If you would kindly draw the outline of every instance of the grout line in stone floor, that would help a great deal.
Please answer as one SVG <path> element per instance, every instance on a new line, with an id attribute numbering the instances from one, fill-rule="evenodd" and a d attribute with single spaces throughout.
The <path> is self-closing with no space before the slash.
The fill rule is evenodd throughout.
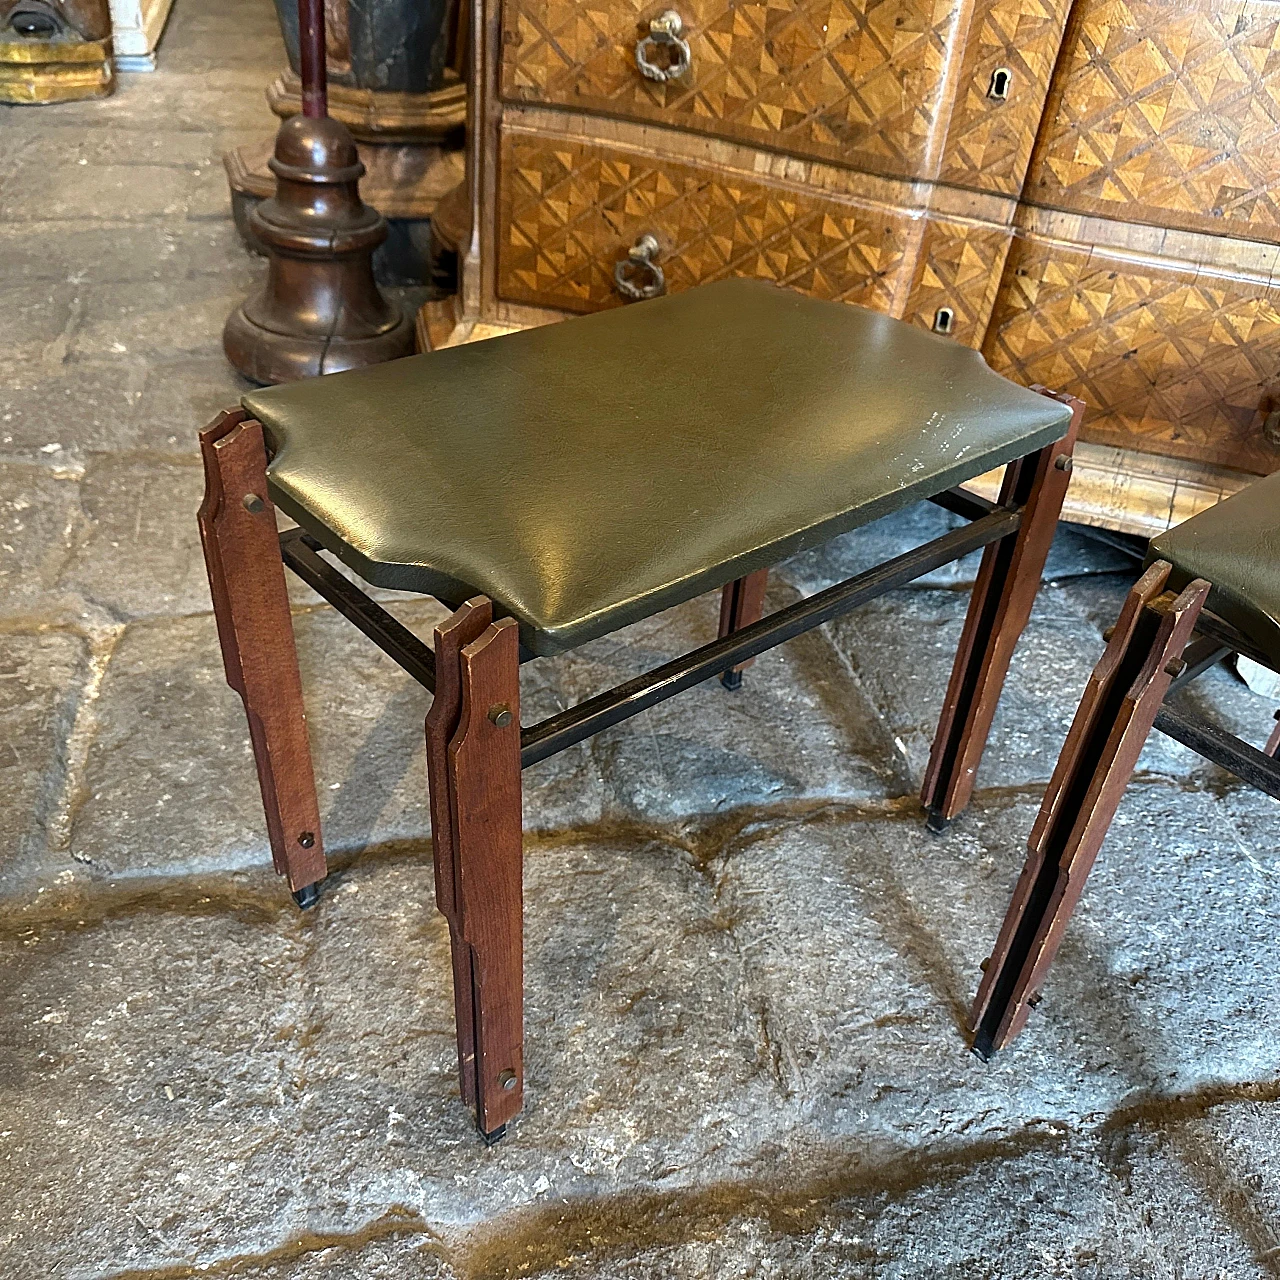
<path id="1" fill-rule="evenodd" d="M 376 1220 L 354 1232 L 308 1232 L 288 1240 L 265 1252 L 239 1254 L 203 1264 L 176 1264 L 96 1272 L 91 1280 L 191 1280 L 195 1277 L 235 1276 L 249 1268 L 279 1267 L 332 1249 L 352 1253 L 372 1243 L 421 1236 L 426 1237 L 426 1246 L 443 1258 L 447 1257 L 438 1237 L 414 1210 L 394 1206 Z"/>
<path id="2" fill-rule="evenodd" d="M 1142 1125 L 1184 1123 L 1233 1104 L 1280 1101 L 1280 1084 L 1260 1082 L 1145 1100 L 1140 1107 L 1119 1107 L 1094 1126 L 1076 1131 L 1064 1120 L 1027 1121 L 1019 1131 L 966 1143 L 943 1142 L 929 1149 L 892 1152 L 878 1161 L 840 1148 L 828 1153 L 810 1152 L 808 1178 L 802 1170 L 783 1187 L 769 1181 L 721 1182 L 712 1186 L 612 1195 L 512 1214 L 477 1229 L 455 1246 L 466 1280 L 511 1280 L 534 1271 L 551 1270 L 567 1255 L 600 1261 L 652 1245 L 680 1243 L 692 1229 L 705 1231 L 709 1240 L 720 1238 L 725 1226 L 736 1216 L 761 1216 L 781 1235 L 811 1230 L 816 1220 L 837 1209 L 840 1202 L 857 1196 L 898 1197 L 926 1187 L 943 1187 L 987 1164 L 998 1164 L 1039 1149 L 1063 1153 L 1075 1138 L 1091 1146 L 1104 1134 L 1109 1138 Z M 636 1223 L 652 1224 L 657 1230 L 637 1232 Z"/>
<path id="3" fill-rule="evenodd" d="M 261 1252 L 230 1255 L 195 1264 L 181 1263 L 95 1272 L 92 1280 L 191 1280 L 198 1276 L 231 1276 L 252 1268 L 276 1266 L 332 1250 L 352 1255 L 371 1242 L 425 1236 L 427 1248 L 460 1280 L 510 1280 L 563 1267 L 566 1259 L 604 1263 L 656 1247 L 682 1244 L 693 1238 L 715 1243 L 736 1218 L 761 1218 L 778 1237 L 810 1232 L 858 1198 L 892 1201 L 922 1189 L 943 1189 L 989 1165 L 995 1167 L 1037 1151 L 1064 1156 L 1073 1145 L 1083 1145 L 1118 1183 L 1126 1181 L 1123 1152 L 1117 1155 L 1117 1141 L 1148 1130 L 1179 1145 L 1193 1173 L 1205 1150 L 1180 1142 L 1181 1128 L 1218 1110 L 1280 1101 L 1280 1082 L 1264 1081 L 1200 1087 L 1182 1094 L 1149 1095 L 1097 1117 L 1083 1117 L 1074 1124 L 1054 1118 L 1026 1121 L 1015 1131 L 960 1143 L 944 1141 L 921 1149 L 891 1149 L 872 1155 L 814 1146 L 805 1154 L 807 1169 L 791 1167 L 785 1186 L 763 1178 L 584 1196 L 511 1212 L 469 1228 L 425 1221 L 416 1210 L 396 1205 L 353 1232 L 303 1232 Z M 1270 1276 L 1280 1274 L 1274 1232 L 1239 1182 L 1222 1165 L 1201 1176 L 1202 1189 Z"/>

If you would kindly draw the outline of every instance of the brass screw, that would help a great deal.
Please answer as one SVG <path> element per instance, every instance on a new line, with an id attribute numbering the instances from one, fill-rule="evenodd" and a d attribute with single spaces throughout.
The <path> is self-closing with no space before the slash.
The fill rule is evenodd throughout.
<path id="1" fill-rule="evenodd" d="M 1116 626 L 1109 626 L 1103 631 L 1102 636 L 1105 642 L 1109 643 L 1113 637 L 1116 631 Z"/>
<path id="2" fill-rule="evenodd" d="M 265 504 L 262 498 L 254 492 L 243 495 L 242 504 L 246 510 L 252 514 L 257 514 L 262 512 L 265 508 Z"/>
<path id="3" fill-rule="evenodd" d="M 512 723 L 512 714 L 508 704 L 503 703 L 491 706 L 488 712 L 488 718 L 497 728 L 504 728 Z"/>
<path id="4" fill-rule="evenodd" d="M 1034 1009 L 1042 1002 L 1042 996 L 1038 993 L 1028 997 L 1026 1002 L 1029 1008 Z"/>
<path id="5" fill-rule="evenodd" d="M 311 849 L 315 843 L 315 834 L 309 831 L 304 831 L 299 836 L 298 841 L 301 847 Z"/>
<path id="6" fill-rule="evenodd" d="M 1071 473 L 1073 469 L 1073 460 L 1071 456 L 1066 454 L 1061 454 L 1056 457 L 1054 463 L 1055 468 L 1066 473 Z"/>
<path id="7" fill-rule="evenodd" d="M 984 973 L 988 972 L 991 960 L 990 956 L 982 960 L 979 966 L 980 970 Z"/>
<path id="8" fill-rule="evenodd" d="M 503 1090 L 508 1091 L 514 1089 L 518 1081 L 517 1074 L 512 1070 L 508 1069 L 501 1072 L 498 1078 L 498 1082 Z"/>

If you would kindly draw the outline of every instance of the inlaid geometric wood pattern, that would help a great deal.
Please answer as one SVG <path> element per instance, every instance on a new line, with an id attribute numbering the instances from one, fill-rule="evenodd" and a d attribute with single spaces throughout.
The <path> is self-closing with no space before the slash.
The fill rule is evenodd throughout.
<path id="1" fill-rule="evenodd" d="M 862 207 L 817 193 L 800 193 L 750 179 L 737 180 L 696 167 L 566 140 L 505 135 L 500 148 L 497 293 L 508 301 L 581 313 L 623 304 L 614 284 L 614 266 L 641 235 L 654 234 L 662 248 L 658 260 L 670 293 L 731 275 L 769 279 L 815 296 L 849 302 L 891 314 L 913 304 L 915 322 L 930 328 L 939 305 L 953 308 L 956 336 L 976 346 L 981 340 L 994 291 L 1008 233 L 1004 229 L 952 223 L 929 225 L 903 211 Z M 921 264 L 926 245 L 933 255 L 927 271 Z"/>
<path id="2" fill-rule="evenodd" d="M 1066 388 L 1089 404 L 1084 435 L 1094 442 L 1213 463 L 1264 474 L 1280 468 L 1280 451 L 1263 433 L 1263 418 L 1280 403 L 1280 314 L 1275 297 L 1259 284 L 1187 269 L 1142 266 L 1093 251 L 1015 237 L 983 350 L 991 366 L 1018 381 Z"/>
<path id="3" fill-rule="evenodd" d="M 547 104 L 665 124 L 893 176 L 932 177 L 944 166 L 949 181 L 1008 194 L 1018 191 L 1061 36 L 1066 0 L 978 0 L 964 29 L 956 24 L 971 8 L 957 0 L 673 0 L 692 51 L 692 68 L 678 81 L 658 83 L 642 77 L 634 62 L 635 46 L 662 5 L 649 0 L 502 0 L 501 92 L 506 101 Z M 1012 72 L 1009 96 L 1004 102 L 988 96 L 992 72 L 1001 66 Z M 948 81 L 947 65 L 961 61 L 960 83 Z"/>
<path id="4" fill-rule="evenodd" d="M 1012 235 L 1009 228 L 929 218 L 911 255 L 914 272 L 909 299 L 903 318 L 926 329 L 936 329 L 939 309 L 945 307 L 953 314 L 949 335 L 965 345 L 980 348 L 991 317 Z"/>
<path id="5" fill-rule="evenodd" d="M 1280 194 L 1277 177 L 1280 148 L 1280 4 L 1262 0 L 1076 0 L 1024 195 L 1035 204 L 1159 225 L 1271 241 L 1280 240 Z"/>
<path id="6" fill-rule="evenodd" d="M 1057 56 L 1062 42 L 1070 0 L 979 0 L 975 7 L 958 77 L 958 93 L 948 126 L 940 180 L 961 186 L 1017 196 L 1023 185 Z M 1001 105 L 989 96 L 995 74 L 1002 69 L 1010 73 L 1008 98 Z"/>

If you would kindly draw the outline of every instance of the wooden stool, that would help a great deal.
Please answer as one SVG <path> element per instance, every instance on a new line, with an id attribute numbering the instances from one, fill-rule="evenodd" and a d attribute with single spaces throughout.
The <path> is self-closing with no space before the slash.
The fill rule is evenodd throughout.
<path id="1" fill-rule="evenodd" d="M 1273 670 L 1280 670 L 1280 473 L 1276 473 L 1154 539 L 1144 573 L 1130 592 L 1086 688 L 1028 841 L 1030 851 L 981 983 L 971 1018 L 975 1052 L 985 1059 L 1008 1044 L 1024 1027 L 1151 728 L 1156 728 L 1276 799 L 1280 799 L 1280 723 L 1261 751 L 1199 717 L 1164 705 L 1167 696 L 1234 652 L 1243 654 Z"/>
<path id="2" fill-rule="evenodd" d="M 326 872 L 282 560 L 436 695 L 426 726 L 437 901 L 451 928 L 461 1091 L 491 1141 L 522 1105 L 521 769 L 716 675 L 733 688 L 754 656 L 981 547 L 985 549 L 928 768 L 923 801 L 936 830 L 965 808 L 1014 645 L 1028 617 L 1069 477 L 1080 402 L 1017 387 L 991 372 L 976 352 L 877 314 L 738 279 L 648 303 L 364 370 L 253 392 L 201 435 L 208 487 L 200 519 L 228 680 L 245 700 L 276 867 L 305 907 Z M 724 588 L 719 639 L 529 728 L 520 724 L 519 663 L 566 651 L 714 588 Z M 926 497 L 970 519 L 970 524 L 762 619 L 765 574 L 779 560 Z M 321 555 L 328 551 L 372 584 L 426 593 L 456 609 L 427 648 Z M 953 486 L 1007 463 L 1000 501 L 991 504 Z M 277 537 L 275 505 L 301 526 Z"/>

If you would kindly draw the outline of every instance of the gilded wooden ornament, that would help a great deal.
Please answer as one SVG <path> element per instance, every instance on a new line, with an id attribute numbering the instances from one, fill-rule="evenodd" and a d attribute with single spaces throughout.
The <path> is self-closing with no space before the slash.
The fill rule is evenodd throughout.
<path id="1" fill-rule="evenodd" d="M 111 55 L 111 24 L 107 0 L 0 0 L 0 102 L 27 104 L 49 103 L 109 95 L 115 87 Z"/>

